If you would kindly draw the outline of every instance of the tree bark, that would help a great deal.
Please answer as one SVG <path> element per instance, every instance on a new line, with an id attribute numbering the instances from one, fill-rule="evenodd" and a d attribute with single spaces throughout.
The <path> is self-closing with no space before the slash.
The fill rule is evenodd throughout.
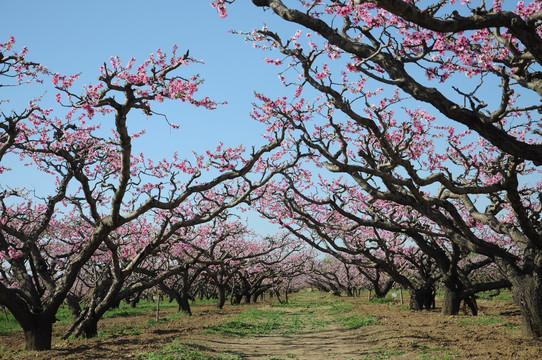
<path id="1" fill-rule="evenodd" d="M 185 296 L 185 294 L 181 294 L 181 295 L 178 301 L 179 301 L 179 310 L 184 313 L 188 315 L 192 315 L 189 301 L 188 296 Z"/>
<path id="2" fill-rule="evenodd" d="M 79 316 L 81 312 L 81 308 L 79 303 L 79 299 L 75 296 L 69 293 L 66 297 L 66 303 L 73 317 L 73 319 L 75 319 Z"/>
<path id="3" fill-rule="evenodd" d="M 89 320 L 89 321 L 85 323 L 84 329 L 84 334 L 85 338 L 89 338 L 88 339 L 96 337 L 98 334 L 97 326 L 99 319 L 100 318 L 94 317 L 90 319 Z"/>
<path id="4" fill-rule="evenodd" d="M 222 309 L 224 307 L 226 300 L 226 290 L 224 286 L 218 286 L 218 300 L 217 307 L 218 309 Z"/>
<path id="5" fill-rule="evenodd" d="M 524 336 L 535 338 L 539 338 L 542 337 L 542 283 L 536 273 L 533 275 L 526 275 L 519 281 L 513 282 L 512 293 L 514 299 L 517 305 L 520 307 L 522 316 L 522 332 Z"/>
<path id="6" fill-rule="evenodd" d="M 26 350 L 38 350 L 38 351 L 51 349 L 52 327 L 52 321 L 45 319 L 37 319 L 32 326 L 24 328 L 25 342 L 25 346 Z"/>
<path id="7" fill-rule="evenodd" d="M 454 291 L 448 288 L 445 288 L 442 310 L 443 315 L 457 315 L 460 309 L 461 299 L 460 295 L 458 291 Z"/>
<path id="8" fill-rule="evenodd" d="M 434 302 L 434 294 L 433 289 L 429 287 L 430 288 L 423 288 L 410 291 L 410 310 L 424 310 L 422 309 L 430 310 Z"/>

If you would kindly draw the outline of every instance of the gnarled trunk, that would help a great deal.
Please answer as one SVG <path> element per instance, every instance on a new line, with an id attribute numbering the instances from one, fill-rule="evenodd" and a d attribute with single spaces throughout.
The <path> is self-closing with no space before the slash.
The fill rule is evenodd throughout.
<path id="1" fill-rule="evenodd" d="M 537 338 L 542 337 L 542 282 L 539 276 L 536 274 L 522 277 L 521 281 L 513 281 L 512 292 L 513 297 L 516 303 L 520 308 L 522 316 L 522 334 L 528 337 Z"/>
<path id="2" fill-rule="evenodd" d="M 460 309 L 461 299 L 459 291 L 455 291 L 448 288 L 445 288 L 443 303 L 442 310 L 443 315 L 457 315 Z"/>
<path id="3" fill-rule="evenodd" d="M 434 307 L 435 301 L 435 295 L 433 289 L 430 287 L 426 287 L 410 291 L 410 310 L 422 310 L 424 309 L 429 310 Z"/>
<path id="4" fill-rule="evenodd" d="M 226 288 L 223 286 L 218 286 L 218 299 L 217 308 L 221 309 L 224 307 L 226 300 Z"/>
<path id="5" fill-rule="evenodd" d="M 80 306 L 78 297 L 72 294 L 68 294 L 66 297 L 66 303 L 71 313 L 73 318 L 75 319 L 79 316 L 81 312 L 81 308 Z"/>
<path id="6" fill-rule="evenodd" d="M 179 304 L 179 311 L 180 311 L 188 315 L 192 315 L 190 306 L 189 299 L 187 295 L 181 293 L 181 295 L 179 299 L 178 298 Z"/>
<path id="7" fill-rule="evenodd" d="M 190 315 L 192 315 L 189 302 L 189 285 L 188 270 L 187 270 L 182 273 L 182 288 L 180 292 L 180 298 L 178 299 L 179 303 L 179 309 L 184 313 Z"/>
<path id="8" fill-rule="evenodd" d="M 100 318 L 95 317 L 90 319 L 89 320 L 85 325 L 83 329 L 85 338 L 93 338 L 97 336 L 98 334 L 97 326 L 99 319 Z"/>
<path id="9" fill-rule="evenodd" d="M 25 338 L 25 346 L 26 350 L 51 350 L 52 329 L 52 325 L 53 321 L 51 320 L 41 318 L 37 318 L 33 325 L 23 327 Z"/>

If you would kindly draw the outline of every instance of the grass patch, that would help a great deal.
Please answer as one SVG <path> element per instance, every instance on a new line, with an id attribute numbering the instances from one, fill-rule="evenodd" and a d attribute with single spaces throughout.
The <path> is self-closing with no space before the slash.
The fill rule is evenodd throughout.
<path id="1" fill-rule="evenodd" d="M 381 298 L 375 297 L 371 299 L 370 302 L 373 303 L 383 304 L 394 303 L 396 302 L 396 300 L 392 298 L 386 298 L 388 297 Z"/>
<path id="2" fill-rule="evenodd" d="M 511 293 L 510 290 L 506 289 L 501 289 L 497 296 L 495 291 L 485 291 L 477 293 L 476 296 L 480 299 L 495 301 L 498 301 L 513 302 L 513 298 Z"/>
<path id="3" fill-rule="evenodd" d="M 424 345 L 419 345 L 416 343 L 410 343 L 409 345 L 412 349 L 417 350 L 417 352 L 420 356 L 419 360 L 450 360 L 460 355 L 455 351 L 451 351 L 443 347 L 431 347 Z"/>
<path id="4" fill-rule="evenodd" d="M 134 326 L 126 325 L 128 326 L 116 327 L 108 328 L 102 331 L 99 331 L 97 337 L 105 339 L 119 337 L 127 335 L 137 335 L 141 334 L 142 326 Z"/>
<path id="5" fill-rule="evenodd" d="M 273 306 L 269 309 L 253 308 L 246 309 L 234 319 L 204 330 L 204 333 L 212 333 L 230 336 L 255 336 L 271 334 L 279 334 L 283 335 L 297 333 L 306 329 L 315 330 L 329 325 L 330 321 L 321 318 L 313 315 L 314 311 L 306 308 L 299 304 L 291 304 L 292 311 L 288 311 L 284 309 L 287 305 L 283 304 L 277 308 Z"/>
<path id="6" fill-rule="evenodd" d="M 6 310 L 7 314 L 8 321 L 7 322 L 3 312 L 0 312 L 1 319 L 0 322 L 0 335 L 6 335 L 18 329 L 21 329 L 19 325 L 10 312 Z"/>
<path id="7" fill-rule="evenodd" d="M 316 293 L 304 292 L 302 293 L 298 293 L 295 298 L 289 299 L 289 303 L 280 303 L 277 301 L 273 302 L 271 306 L 281 308 L 295 308 L 314 309 L 319 308 L 326 307 L 335 302 L 343 302 L 328 294 Z"/>
<path id="8" fill-rule="evenodd" d="M 21 330 L 20 326 L 13 316 L 10 311 L 6 309 L 4 314 L 4 311 L 0 311 L 0 335 L 7 335 L 14 331 Z M 58 322 L 69 322 L 73 321 L 73 317 L 67 306 L 60 307 L 55 316 Z M 6 319 L 6 314 L 7 316 L 7 322 Z"/>
<path id="9" fill-rule="evenodd" d="M 334 301 L 331 305 L 330 310 L 329 308 L 328 313 L 332 315 L 343 314 L 348 313 L 354 310 L 355 308 L 353 305 L 347 304 L 341 301 Z"/>
<path id="10" fill-rule="evenodd" d="M 372 350 L 376 351 L 374 355 L 364 357 L 363 360 L 372 360 L 389 359 L 398 356 L 406 354 L 407 352 L 406 350 L 398 349 L 396 346 L 391 348 L 382 347 L 378 347 Z"/>
<path id="11" fill-rule="evenodd" d="M 128 304 L 122 301 L 118 308 L 114 308 L 110 309 L 104 314 L 102 318 L 112 318 L 117 317 L 128 316 L 156 310 L 156 302 L 141 300 L 137 305 L 137 307 L 133 308 Z M 173 308 L 178 308 L 177 304 L 174 302 L 160 302 L 160 309 Z"/>
<path id="12" fill-rule="evenodd" d="M 214 299 L 210 298 L 212 299 L 200 299 L 190 300 L 190 304 L 191 306 L 206 305 L 214 305 L 218 303 L 218 299 Z"/>
<path id="13" fill-rule="evenodd" d="M 343 316 L 337 318 L 335 322 L 348 329 L 356 329 L 362 327 L 373 325 L 378 325 L 379 321 L 378 317 L 370 315 L 353 314 L 349 315 Z"/>
<path id="14" fill-rule="evenodd" d="M 166 315 L 165 319 L 168 321 L 176 319 L 183 317 L 190 317 L 190 315 L 188 313 L 180 311 L 174 311 L 176 312 L 171 312 Z"/>
<path id="15" fill-rule="evenodd" d="M 265 334 L 272 333 L 284 327 L 283 316 L 285 312 L 278 310 L 262 310 L 255 308 L 249 308 L 237 316 L 234 320 L 225 322 L 221 324 L 204 330 L 207 333 L 219 333 L 232 336 L 243 336 Z"/>

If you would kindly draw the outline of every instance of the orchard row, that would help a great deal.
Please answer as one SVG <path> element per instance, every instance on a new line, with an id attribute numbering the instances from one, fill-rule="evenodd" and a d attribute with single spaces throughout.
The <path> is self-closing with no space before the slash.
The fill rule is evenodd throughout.
<path id="1" fill-rule="evenodd" d="M 264 61 L 279 67 L 285 95 L 275 99 L 257 92 L 251 118 L 266 125 L 263 145 L 250 149 L 220 146 L 189 158 L 177 153 L 159 159 L 133 150 L 151 146 L 136 120 L 158 114 L 163 101 L 213 110 L 220 104 L 197 93 L 202 80 L 188 71 L 195 60 L 185 53 L 157 51 L 141 63 L 113 57 L 101 67 L 97 81 L 78 90 L 78 75 L 62 75 L 28 59 L 27 49 L 15 50 L 13 38 L 0 45 L 0 72 L 3 95 L 15 88 L 54 89 L 53 103 L 44 94 L 7 110 L 9 95 L 1 100 L 0 173 L 15 174 L 28 167 L 43 180 L 43 189 L 2 185 L 0 197 L 0 304 L 8 308 L 24 330 L 27 349 L 49 349 L 56 311 L 67 301 L 77 316 L 69 334 L 93 336 L 103 312 L 123 300 L 134 300 L 143 291 L 157 287 L 178 301 L 181 310 L 189 312 L 188 299 L 203 282 L 209 283 L 223 305 L 227 294 L 233 298 L 253 298 L 263 291 L 285 291 L 302 281 L 328 290 L 354 292 L 364 280 L 379 297 L 385 295 L 393 282 L 410 293 L 412 310 L 430 307 L 436 284 L 444 288 L 443 313 L 456 314 L 464 301 L 476 315 L 475 293 L 509 287 L 523 317 L 523 334 L 537 338 L 542 336 L 542 226 L 541 219 L 542 111 L 542 1 L 520 2 L 510 9 L 500 0 L 474 8 L 469 2 L 439 1 L 427 6 L 426 2 L 394 0 L 300 1 L 288 6 L 279 0 L 253 0 L 251 4 L 236 4 L 231 0 L 217 0 L 212 3 L 225 18 L 229 6 L 256 6 L 272 12 L 277 19 L 297 25 L 301 31 L 264 28 L 243 34 L 256 47 L 277 55 Z M 254 234 L 238 217 L 240 211 L 253 211 L 281 228 L 275 235 Z M 179 124 L 156 115 L 178 132 Z"/>

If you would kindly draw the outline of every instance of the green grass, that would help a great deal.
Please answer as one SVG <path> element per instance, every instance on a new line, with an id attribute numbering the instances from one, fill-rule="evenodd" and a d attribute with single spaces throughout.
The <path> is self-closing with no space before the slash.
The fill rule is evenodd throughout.
<path id="1" fill-rule="evenodd" d="M 123 336 L 128 335 L 140 335 L 144 326 L 140 325 L 135 326 L 127 325 L 120 327 L 112 327 L 98 332 L 97 337 L 103 339 L 114 338 Z"/>
<path id="2" fill-rule="evenodd" d="M 344 316 L 338 317 L 335 322 L 344 327 L 348 329 L 356 329 L 362 327 L 373 325 L 378 325 L 379 321 L 378 317 L 370 315 L 354 314 L 350 314 Z"/>
<path id="3" fill-rule="evenodd" d="M 1 319 L 0 320 L 0 335 L 6 335 L 20 328 L 19 324 L 16 321 L 13 316 L 10 312 L 6 310 L 8 317 L 8 321 L 6 321 L 5 316 L 3 312 L 0 312 Z"/>
<path id="4" fill-rule="evenodd" d="M 128 316 L 145 312 L 155 311 L 156 307 L 156 302 L 141 300 L 136 308 L 133 308 L 128 304 L 122 301 L 118 308 L 108 310 L 103 316 L 102 318 L 110 318 Z M 14 331 L 21 329 L 19 325 L 10 312 L 6 310 L 8 317 L 8 321 L 6 321 L 4 313 L 0 311 L 0 335 L 7 335 Z M 59 323 L 71 322 L 73 321 L 73 317 L 67 306 L 61 306 L 55 315 Z M 177 308 L 177 304 L 174 302 L 171 303 L 167 302 L 161 302 L 160 307 L 161 309 L 172 308 Z"/>
<path id="5" fill-rule="evenodd" d="M 139 314 L 145 312 L 152 311 L 156 311 L 156 302 L 151 301 L 141 300 L 134 309 L 128 304 L 122 301 L 118 308 L 109 309 L 103 316 L 102 318 L 112 318 L 116 317 L 129 316 L 135 314 Z M 162 301 L 160 304 L 160 309 L 175 308 L 179 307 L 176 302 L 175 302 Z"/>
<path id="6" fill-rule="evenodd" d="M 374 348 L 375 354 L 372 355 L 367 357 L 361 358 L 364 360 L 374 360 L 389 359 L 398 356 L 403 355 L 408 351 L 400 349 L 396 347 L 388 348 L 380 346 L 381 347 Z"/>
<path id="7" fill-rule="evenodd" d="M 348 313 L 354 310 L 355 307 L 353 305 L 347 304 L 342 301 L 335 301 L 331 303 L 331 307 L 330 308 L 327 312 L 332 315 L 343 314 Z"/>
<path id="8" fill-rule="evenodd" d="M 280 310 L 263 310 L 255 308 L 248 308 L 231 321 L 227 321 L 221 324 L 204 330 L 207 333 L 220 333 L 225 335 L 236 336 L 260 335 L 273 333 L 283 329 L 286 327 L 285 320 L 285 312 Z"/>
<path id="9" fill-rule="evenodd" d="M 22 329 L 18 323 L 10 312 L 6 309 L 8 321 L 6 319 L 4 312 L 0 310 L 0 335 L 5 335 L 9 334 L 14 331 Z M 60 322 L 69 322 L 73 321 L 72 315 L 67 306 L 61 306 L 59 310 L 56 315 L 56 319 Z"/>
<path id="10" fill-rule="evenodd" d="M 271 306 L 281 308 L 297 308 L 312 309 L 324 307 L 328 306 L 334 302 L 338 302 L 342 303 L 342 300 L 336 300 L 337 298 L 328 294 L 315 293 L 305 292 L 296 294 L 296 298 L 290 299 L 288 303 L 280 303 L 277 301 L 273 302 Z"/>
<path id="11" fill-rule="evenodd" d="M 194 301 L 190 301 L 190 305 L 192 306 L 205 305 L 214 305 L 218 303 L 218 299 L 195 299 Z"/>
<path id="12" fill-rule="evenodd" d="M 418 352 L 421 355 L 420 360 L 450 360 L 460 355 L 454 351 L 450 351 L 445 348 L 441 347 L 435 347 L 421 346 Z"/>
<path id="13" fill-rule="evenodd" d="M 304 330 L 315 330 L 329 325 L 333 323 L 349 329 L 354 329 L 379 323 L 379 317 L 354 313 L 355 307 L 341 299 L 325 295 L 309 293 L 299 293 L 295 299 L 286 304 L 274 303 L 269 309 L 251 308 L 245 310 L 234 319 L 204 330 L 207 333 L 214 333 L 229 336 L 254 336 L 272 334 L 288 334 L 297 333 Z"/>
<path id="14" fill-rule="evenodd" d="M 371 303 L 377 303 L 381 304 L 394 303 L 396 302 L 396 300 L 392 298 L 386 298 L 388 297 L 380 298 L 375 297 L 370 300 Z"/>
<path id="15" fill-rule="evenodd" d="M 480 299 L 495 301 L 499 301 L 512 302 L 514 301 L 511 293 L 510 290 L 505 289 L 501 289 L 499 294 L 495 296 L 491 296 L 496 293 L 494 292 L 496 291 L 486 291 L 477 293 L 476 296 Z"/>

